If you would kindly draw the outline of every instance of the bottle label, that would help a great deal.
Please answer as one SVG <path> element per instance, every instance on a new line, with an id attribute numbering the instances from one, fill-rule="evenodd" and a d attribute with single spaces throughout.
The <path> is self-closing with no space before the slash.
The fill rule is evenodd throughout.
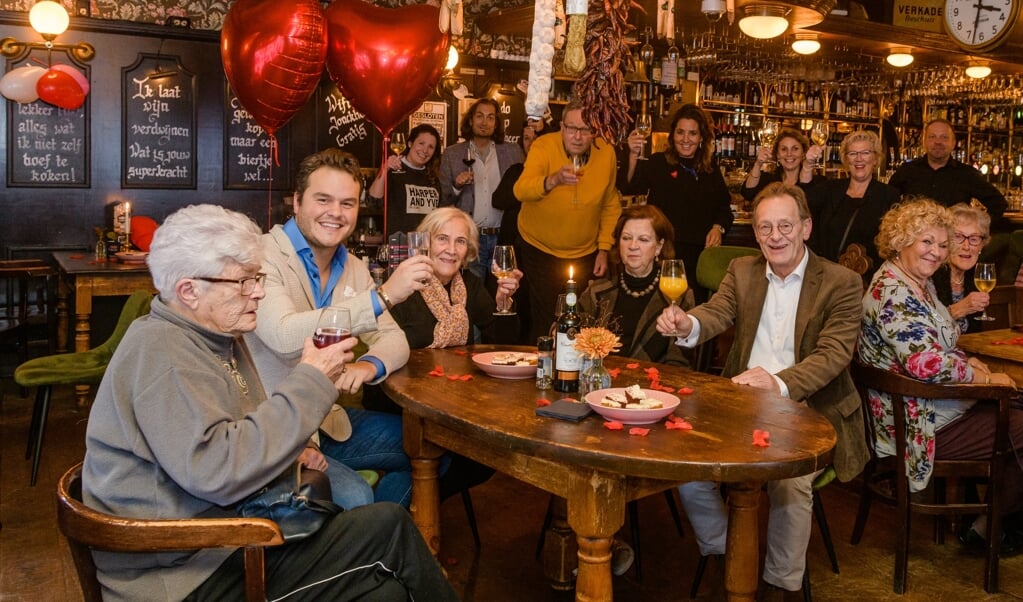
<path id="1" fill-rule="evenodd" d="M 555 357 L 556 369 L 559 372 L 577 372 L 580 370 L 581 358 L 575 347 L 574 340 L 574 335 L 571 339 L 568 333 L 558 333 L 556 344 L 556 359 Z"/>

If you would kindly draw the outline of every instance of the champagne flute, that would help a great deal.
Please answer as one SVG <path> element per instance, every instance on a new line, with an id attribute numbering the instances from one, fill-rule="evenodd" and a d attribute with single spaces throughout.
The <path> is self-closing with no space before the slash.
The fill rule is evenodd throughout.
<path id="1" fill-rule="evenodd" d="M 671 305 L 677 305 L 677 301 L 684 295 L 688 288 L 688 283 L 685 271 L 684 262 L 679 259 L 662 260 L 659 281 L 659 289 L 670 301 Z M 682 336 L 681 333 L 675 332 L 665 333 L 665 336 Z"/>
<path id="2" fill-rule="evenodd" d="M 406 137 L 404 133 L 396 132 L 391 134 L 389 142 L 389 147 L 392 152 L 400 158 L 403 152 L 406 150 L 407 146 Z M 394 170 L 394 173 L 404 173 L 404 169 L 400 166 L 397 170 Z"/>
<path id="3" fill-rule="evenodd" d="M 652 134 L 652 119 L 650 114 L 641 114 L 637 116 L 636 125 L 636 131 L 644 140 L 644 147 L 645 149 L 646 139 Z M 648 157 L 645 155 L 645 151 L 642 148 L 638 160 L 647 160 Z"/>
<path id="4" fill-rule="evenodd" d="M 996 272 L 994 263 L 977 263 L 974 274 L 974 283 L 977 289 L 982 292 L 989 293 L 996 286 Z M 993 321 L 995 318 L 988 316 L 985 308 L 980 316 L 976 317 L 977 320 L 984 321 Z"/>
<path id="5" fill-rule="evenodd" d="M 585 164 L 585 160 L 584 156 L 580 154 L 572 155 L 573 174 L 580 179 L 583 175 Z M 572 203 L 577 206 L 579 202 L 578 191 L 578 183 L 575 184 Z"/>
<path id="6" fill-rule="evenodd" d="M 494 251 L 491 270 L 495 277 L 499 279 L 512 277 L 517 265 L 513 246 L 509 245 L 496 245 Z M 508 303 L 507 307 L 502 307 L 495 311 L 493 315 L 504 316 L 516 315 L 516 312 L 511 311 L 512 299 L 508 299 Z"/>
<path id="7" fill-rule="evenodd" d="M 776 138 L 779 129 L 777 121 L 770 119 L 765 119 L 759 132 L 760 142 L 761 146 L 772 147 Z M 765 162 L 774 165 L 776 164 L 776 160 L 773 159 Z"/>
<path id="8" fill-rule="evenodd" d="M 313 342 L 318 349 L 343 341 L 352 335 L 350 311 L 348 309 L 329 306 L 322 309 L 314 331 Z"/>
<path id="9" fill-rule="evenodd" d="M 829 128 L 827 124 L 824 120 L 815 121 L 811 129 L 810 136 L 812 141 L 815 145 L 822 146 L 826 144 L 829 136 Z M 815 163 L 815 167 L 824 167 L 823 160 L 823 150 L 822 153 Z"/>

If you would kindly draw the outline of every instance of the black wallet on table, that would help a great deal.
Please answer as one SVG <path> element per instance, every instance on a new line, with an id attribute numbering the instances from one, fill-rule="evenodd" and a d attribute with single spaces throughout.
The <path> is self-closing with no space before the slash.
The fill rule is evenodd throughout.
<path id="1" fill-rule="evenodd" d="M 535 411 L 537 415 L 578 422 L 590 415 L 593 411 L 588 404 L 584 402 L 576 402 L 566 399 L 560 399 L 555 401 L 548 406 L 538 407 Z"/>

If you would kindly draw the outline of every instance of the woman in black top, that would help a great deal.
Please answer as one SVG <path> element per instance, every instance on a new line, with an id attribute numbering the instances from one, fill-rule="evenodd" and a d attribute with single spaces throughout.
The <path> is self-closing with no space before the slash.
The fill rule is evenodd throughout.
<path id="1" fill-rule="evenodd" d="M 439 177 L 441 151 L 439 133 L 432 125 L 420 124 L 409 131 L 407 148 L 401 156 L 392 155 L 387 159 L 386 168 L 381 170 L 368 189 L 369 197 L 379 202 L 383 200 L 384 190 L 383 175 L 387 173 L 388 195 L 386 217 L 387 233 L 414 231 L 424 216 L 440 205 L 441 187 Z"/>
<path id="2" fill-rule="evenodd" d="M 782 181 L 787 184 L 803 186 L 824 178 L 813 173 L 813 162 L 806 161 L 806 154 L 810 146 L 809 140 L 800 131 L 786 127 L 780 130 L 772 146 L 761 146 L 756 159 L 748 175 L 741 192 L 744 199 L 751 202 L 768 183 Z M 776 164 L 775 169 L 769 172 L 762 172 L 763 163 L 774 160 Z"/>
<path id="3" fill-rule="evenodd" d="M 669 130 L 670 143 L 665 151 L 652 154 L 648 160 L 638 161 L 645 139 L 633 130 L 628 139 L 629 156 L 622 166 L 617 180 L 620 190 L 626 194 L 647 194 L 647 203 L 660 208 L 675 229 L 674 243 L 676 256 L 684 261 L 690 285 L 700 303 L 706 296 L 705 291 L 697 285 L 695 276 L 697 259 L 704 248 L 721 245 L 723 234 L 732 226 L 731 196 L 721 172 L 713 160 L 714 136 L 709 116 L 699 107 L 691 103 L 680 108 L 671 119 Z"/>

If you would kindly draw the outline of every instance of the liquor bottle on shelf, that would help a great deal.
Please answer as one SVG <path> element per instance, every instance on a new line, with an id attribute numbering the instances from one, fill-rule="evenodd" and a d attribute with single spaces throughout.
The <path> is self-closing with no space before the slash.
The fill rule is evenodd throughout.
<path id="1" fill-rule="evenodd" d="M 581 359 L 580 355 L 575 346 L 575 339 L 580 326 L 580 319 L 575 309 L 576 301 L 575 282 L 570 276 L 566 289 L 565 309 L 558 319 L 555 344 L 555 363 L 553 387 L 556 391 L 565 392 L 574 392 L 578 391 Z"/>

